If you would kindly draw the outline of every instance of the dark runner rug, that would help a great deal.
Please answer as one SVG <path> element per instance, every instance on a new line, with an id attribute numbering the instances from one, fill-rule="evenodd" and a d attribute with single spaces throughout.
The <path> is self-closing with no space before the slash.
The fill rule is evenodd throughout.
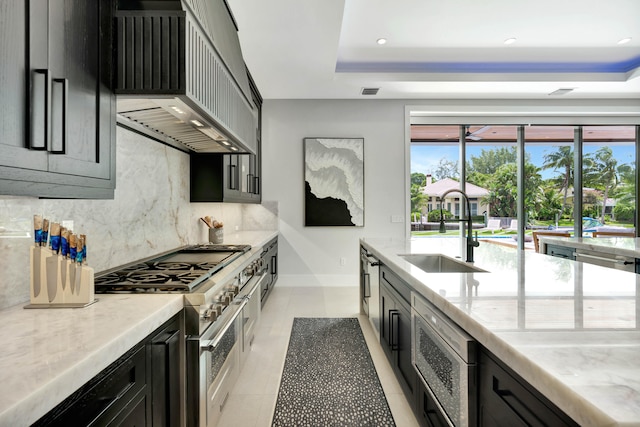
<path id="1" fill-rule="evenodd" d="M 354 318 L 295 318 L 286 357 L 273 419 L 272 426 L 396 426 L 393 419 L 365 341 L 358 320 Z"/>

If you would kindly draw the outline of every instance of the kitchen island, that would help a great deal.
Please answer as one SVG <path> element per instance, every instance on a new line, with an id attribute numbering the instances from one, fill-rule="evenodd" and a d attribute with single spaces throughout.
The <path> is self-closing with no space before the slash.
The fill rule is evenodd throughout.
<path id="1" fill-rule="evenodd" d="M 640 258 L 640 238 L 624 237 L 600 237 L 596 238 L 584 237 L 580 238 L 549 236 L 540 236 L 540 240 L 541 244 L 552 244 L 569 248 L 589 250 L 599 252 L 605 252 L 614 255 L 633 258 Z"/>
<path id="2" fill-rule="evenodd" d="M 502 245 L 483 242 L 475 251 L 475 266 L 487 271 L 482 273 L 427 273 L 407 261 L 398 254 L 440 253 L 454 257 L 461 254 L 460 239 L 448 238 L 401 240 L 376 238 L 361 240 L 361 244 L 423 297 L 428 300 L 488 350 L 577 423 L 583 426 L 623 426 L 640 425 L 640 341 L 638 305 L 640 282 L 636 274 L 509 248 Z"/>
<path id="3" fill-rule="evenodd" d="M 32 424 L 175 315 L 182 311 L 185 303 L 185 294 L 98 294 L 96 303 L 80 309 L 24 309 L 22 304 L 0 311 L 0 334 L 3 338 L 4 347 L 0 357 L 0 426 L 24 426 Z M 236 270 L 256 253 L 261 251 L 263 245 L 278 235 L 277 231 L 242 231 L 226 234 L 224 244 L 250 244 L 252 249 L 213 276 L 212 281 L 223 282 L 229 279 L 228 271 Z"/>

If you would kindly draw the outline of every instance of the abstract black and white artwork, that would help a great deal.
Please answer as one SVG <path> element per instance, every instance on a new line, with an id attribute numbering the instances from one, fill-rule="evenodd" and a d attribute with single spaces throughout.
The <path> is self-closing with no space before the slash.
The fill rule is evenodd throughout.
<path id="1" fill-rule="evenodd" d="M 364 138 L 304 138 L 305 189 L 305 226 L 364 226 Z"/>

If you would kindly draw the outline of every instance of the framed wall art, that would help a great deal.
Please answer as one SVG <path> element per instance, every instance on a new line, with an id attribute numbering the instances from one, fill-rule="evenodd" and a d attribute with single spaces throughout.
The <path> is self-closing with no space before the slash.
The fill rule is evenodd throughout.
<path id="1" fill-rule="evenodd" d="M 305 226 L 364 226 L 364 138 L 304 138 L 305 220 Z"/>

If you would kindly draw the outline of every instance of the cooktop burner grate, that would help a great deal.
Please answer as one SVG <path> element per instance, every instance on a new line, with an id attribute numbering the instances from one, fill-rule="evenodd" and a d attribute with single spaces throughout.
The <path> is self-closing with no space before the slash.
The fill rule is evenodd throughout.
<path id="1" fill-rule="evenodd" d="M 96 292 L 100 293 L 119 292 L 192 292 L 199 284 L 250 249 L 250 245 L 208 245 L 204 244 L 190 247 L 149 260 L 130 265 L 95 278 Z"/>

